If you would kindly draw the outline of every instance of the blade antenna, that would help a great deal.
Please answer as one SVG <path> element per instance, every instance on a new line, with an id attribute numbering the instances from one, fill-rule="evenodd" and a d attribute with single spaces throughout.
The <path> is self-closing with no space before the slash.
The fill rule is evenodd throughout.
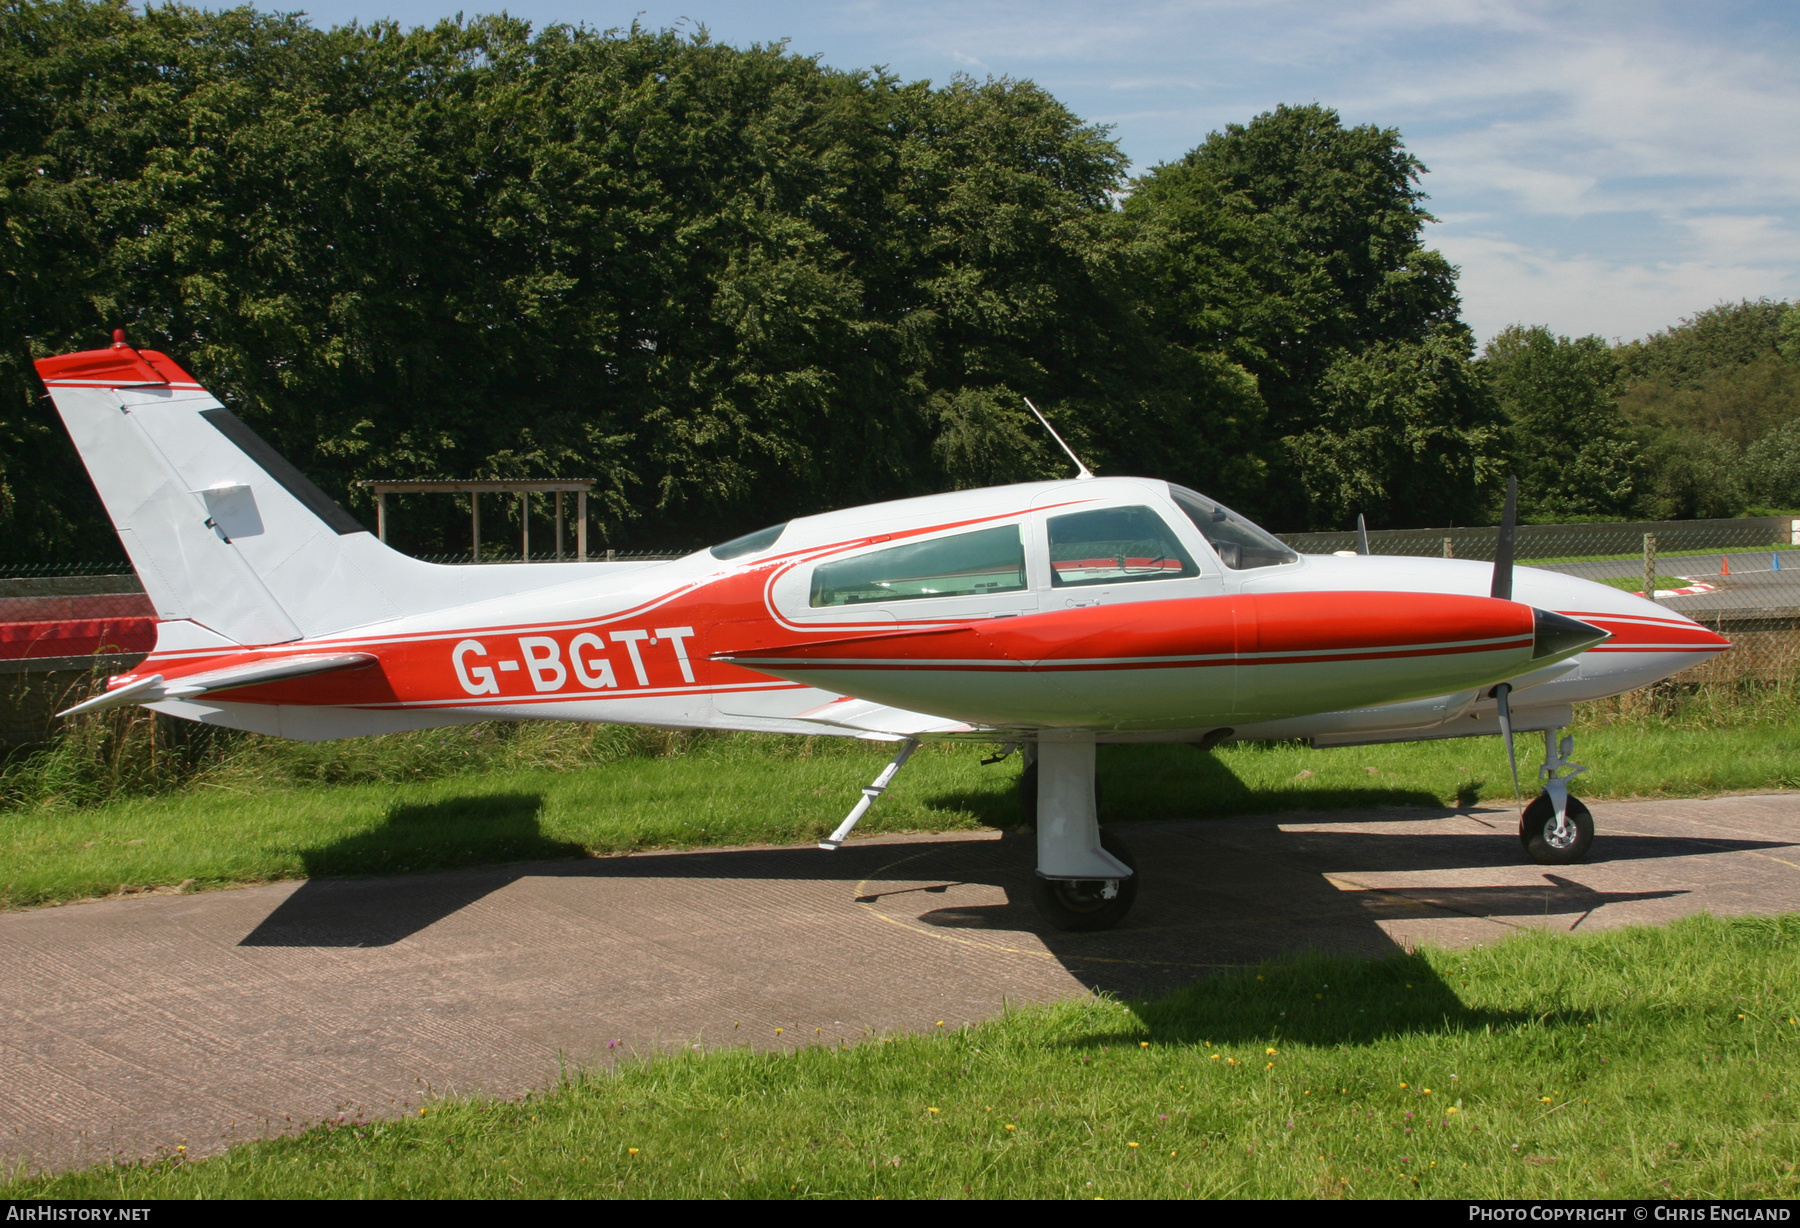
<path id="1" fill-rule="evenodd" d="M 1501 683 L 1494 688 L 1492 694 L 1497 699 L 1498 718 L 1509 761 L 1515 792 L 1515 800 L 1522 803 L 1522 794 L 1519 781 L 1514 735 L 1510 710 L 1509 697 L 1512 686 L 1508 683 Z"/>
<path id="2" fill-rule="evenodd" d="M 1023 397 L 1024 402 L 1051 436 L 1074 463 L 1078 470 L 1077 479 L 1092 479 L 1094 475 L 1055 430 L 1044 415 L 1028 397 Z"/>
<path id="3" fill-rule="evenodd" d="M 1496 545 L 1491 597 L 1511 601 L 1513 588 L 1513 564 L 1517 503 L 1517 476 L 1509 476 L 1502 518 Z"/>
<path id="4" fill-rule="evenodd" d="M 1364 515 L 1359 512 L 1357 521 L 1356 538 L 1356 553 L 1365 556 L 1370 554 L 1369 543 Z"/>

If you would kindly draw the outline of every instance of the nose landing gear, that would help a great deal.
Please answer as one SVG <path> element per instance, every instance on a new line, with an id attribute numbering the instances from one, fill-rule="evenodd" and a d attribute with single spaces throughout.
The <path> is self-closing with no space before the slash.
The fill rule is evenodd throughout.
<path id="1" fill-rule="evenodd" d="M 1536 862 L 1547 865 L 1570 865 L 1584 860 L 1596 833 L 1591 814 L 1583 802 L 1569 795 L 1567 782 L 1587 768 L 1568 761 L 1574 746 L 1574 736 L 1566 735 L 1557 743 L 1554 731 L 1545 730 L 1545 761 L 1539 769 L 1539 777 L 1545 788 L 1525 809 L 1521 818 L 1520 838 L 1527 854 Z"/>
<path id="2" fill-rule="evenodd" d="M 1033 764 L 1037 836 L 1037 869 L 1032 888 L 1033 903 L 1050 924 L 1065 931 L 1092 931 L 1110 928 L 1124 919 L 1135 901 L 1137 882 L 1131 853 L 1117 837 L 1099 827 L 1095 801 L 1095 745 L 1092 741 L 1039 742 Z"/>

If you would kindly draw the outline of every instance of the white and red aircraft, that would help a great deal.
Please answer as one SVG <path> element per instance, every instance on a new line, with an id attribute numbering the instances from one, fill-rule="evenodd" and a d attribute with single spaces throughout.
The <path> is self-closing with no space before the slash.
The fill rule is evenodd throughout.
<path id="1" fill-rule="evenodd" d="M 494 719 L 556 719 L 859 737 L 902 742 L 900 752 L 825 846 L 835 848 L 921 740 L 951 738 L 1022 745 L 1037 818 L 1037 904 L 1061 928 L 1099 929 L 1119 922 L 1136 893 L 1129 853 L 1096 822 L 1095 744 L 1303 738 L 1327 746 L 1544 731 L 1543 793 L 1524 811 L 1521 840 L 1544 863 L 1577 861 L 1593 838 L 1592 818 L 1568 792 L 1571 704 L 1646 686 L 1730 646 L 1697 623 L 1615 588 L 1510 563 L 1510 527 L 1498 562 L 1302 555 L 1210 498 L 1159 480 L 1081 477 L 900 500 L 795 519 L 674 561 L 456 566 L 429 565 L 387 548 L 163 354 L 131 348 L 117 332 L 112 347 L 40 360 L 36 364 L 161 621 L 150 657 L 71 712 L 135 703 L 182 718 L 310 741 Z"/>

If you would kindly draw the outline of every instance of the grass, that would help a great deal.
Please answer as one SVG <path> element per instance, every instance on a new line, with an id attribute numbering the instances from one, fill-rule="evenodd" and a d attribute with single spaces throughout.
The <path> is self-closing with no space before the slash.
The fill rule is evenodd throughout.
<path id="1" fill-rule="evenodd" d="M 177 1157 L 13 1181 L 4 1198 L 409 1197 L 1096 1197 L 1791 1198 L 1799 1195 L 1800 918 L 1723 920 L 1699 915 L 1670 925 L 1571 937 L 1533 933 L 1458 952 L 1427 949 L 1374 961 L 1310 955 L 1206 980 L 1157 1002 L 1091 1000 L 1026 1010 L 946 1035 L 875 1037 L 775 1053 L 742 1048 L 639 1061 L 574 1073 L 545 1094 L 521 1101 L 442 1099 L 401 1121 L 346 1121 L 190 1163 Z"/>
<path id="2" fill-rule="evenodd" d="M 477 727 L 310 746 L 250 738 L 164 792 L 88 802 L 92 780 L 69 792 L 14 793 L 14 809 L 0 815 L 0 906 L 22 907 L 130 891 L 208 888 L 309 876 L 401 873 L 645 849 L 811 841 L 833 829 L 893 749 L 846 739 L 684 735 L 655 731 L 528 725 Z M 1230 745 L 1208 754 L 1180 745 L 1103 747 L 1100 765 L 1104 817 L 1114 821 L 1185 818 L 1382 805 L 1463 806 L 1511 798 L 1511 783 L 1497 738 L 1317 750 L 1295 743 Z M 1577 759 L 1592 769 L 1575 783 L 1585 797 L 1683 796 L 1800 787 L 1800 728 L 1790 687 L 1625 697 L 1588 710 L 1578 731 Z M 989 747 L 939 743 L 919 752 L 858 830 L 862 833 L 951 831 L 1015 825 L 1017 757 L 983 768 Z M 1536 739 L 1526 737 L 1520 751 L 1529 790 Z"/>

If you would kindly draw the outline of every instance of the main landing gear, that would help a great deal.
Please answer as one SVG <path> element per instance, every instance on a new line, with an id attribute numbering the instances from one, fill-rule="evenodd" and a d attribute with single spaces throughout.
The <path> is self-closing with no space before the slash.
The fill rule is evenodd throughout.
<path id="1" fill-rule="evenodd" d="M 1091 741 L 1046 741 L 1027 746 L 1019 788 L 1028 818 L 1035 818 L 1037 839 L 1037 868 L 1032 887 L 1033 904 L 1051 925 L 1065 931 L 1098 931 L 1116 926 L 1131 910 L 1137 891 L 1135 860 L 1124 842 L 1098 824 L 1095 775 L 1095 744 Z"/>
<path id="2" fill-rule="evenodd" d="M 1586 768 L 1568 761 L 1574 746 L 1574 736 L 1566 735 L 1558 742 L 1553 731 L 1545 730 L 1545 760 L 1538 773 L 1544 789 L 1525 809 L 1521 819 L 1520 838 L 1526 852 L 1536 862 L 1547 865 L 1570 865 L 1584 860 L 1594 838 L 1595 830 L 1591 814 L 1583 803 L 1569 794 L 1567 782 Z"/>

